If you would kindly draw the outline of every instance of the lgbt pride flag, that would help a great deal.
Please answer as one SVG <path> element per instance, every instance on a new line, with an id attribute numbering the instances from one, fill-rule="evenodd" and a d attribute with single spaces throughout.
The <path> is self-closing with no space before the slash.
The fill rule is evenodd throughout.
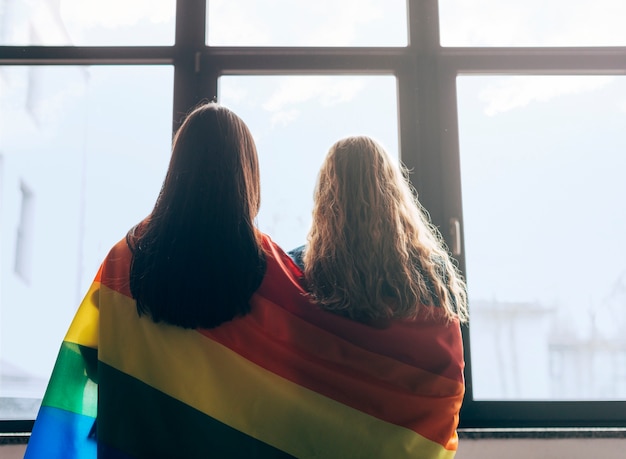
<path id="1" fill-rule="evenodd" d="M 458 444 L 456 429 L 464 390 L 462 341 L 458 323 L 448 323 L 436 313 L 408 321 L 395 321 L 383 328 L 374 328 L 318 309 L 307 301 L 301 283 L 302 274 L 289 257 L 266 236 L 267 274 L 252 300 L 252 313 L 209 330 L 191 330 L 154 322 L 145 316 L 139 317 L 127 283 L 131 254 L 123 239 L 109 252 L 75 317 L 64 340 L 26 451 L 26 459 L 83 458 L 276 458 L 453 458 Z"/>

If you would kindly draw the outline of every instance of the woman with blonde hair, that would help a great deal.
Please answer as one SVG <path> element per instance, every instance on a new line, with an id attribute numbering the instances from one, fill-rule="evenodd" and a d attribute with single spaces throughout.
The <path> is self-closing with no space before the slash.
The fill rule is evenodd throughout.
<path id="1" fill-rule="evenodd" d="M 387 387 L 389 392 L 382 399 L 353 390 L 349 397 L 372 407 L 377 416 L 404 427 L 413 436 L 410 447 L 400 435 L 390 434 L 385 437 L 386 446 L 404 445 L 402 453 L 378 455 L 387 457 L 452 458 L 458 447 L 457 427 L 465 389 L 463 343 L 460 324 L 468 320 L 466 285 L 450 255 L 440 234 L 417 199 L 401 166 L 394 162 L 379 143 L 366 135 L 341 139 L 331 147 L 320 170 L 314 196 L 313 222 L 308 235 L 308 244 L 289 253 L 300 269 L 301 277 L 310 298 L 321 310 L 344 321 L 342 338 L 371 351 L 362 365 L 370 370 L 361 377 L 377 387 Z"/>
<path id="2" fill-rule="evenodd" d="M 406 437 L 395 431 L 378 440 L 368 432 L 369 448 L 401 448 L 403 452 L 387 450 L 371 457 L 452 458 L 458 447 L 457 427 L 465 389 L 463 344 L 460 323 L 467 321 L 466 285 L 448 252 L 441 236 L 418 201 L 401 167 L 392 160 L 382 146 L 370 137 L 357 136 L 341 139 L 331 147 L 320 170 L 314 196 L 313 222 L 308 237 L 308 244 L 291 252 L 291 257 L 300 268 L 299 275 L 317 312 L 334 318 L 322 321 L 323 328 L 339 335 L 346 348 L 333 348 L 320 341 L 319 345 L 352 359 L 353 346 L 367 350 L 367 354 L 356 357 L 360 364 L 350 363 L 353 387 L 344 396 L 354 406 L 367 406 L 370 413 L 396 426 L 403 426 Z M 360 391 L 360 384 L 367 384 L 373 391 Z"/>
<path id="3" fill-rule="evenodd" d="M 308 236 L 308 246 L 297 249 L 292 253 L 301 263 L 311 296 L 322 308 L 361 322 L 376 324 L 391 319 L 414 319 L 421 310 L 432 311 L 432 307 L 440 308 L 449 320 L 467 321 L 467 300 L 465 283 L 449 255 L 439 232 L 430 222 L 427 214 L 417 199 L 400 166 L 394 163 L 382 146 L 371 138 L 364 136 L 343 138 L 332 146 L 320 170 L 314 197 L 313 223 Z"/>

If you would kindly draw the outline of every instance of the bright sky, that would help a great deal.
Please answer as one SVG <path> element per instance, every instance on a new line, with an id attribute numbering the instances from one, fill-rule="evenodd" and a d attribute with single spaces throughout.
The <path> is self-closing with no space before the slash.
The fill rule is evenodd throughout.
<path id="1" fill-rule="evenodd" d="M 621 0 L 439 0 L 441 24 L 441 40 L 443 46 L 613 46 L 626 44 L 626 30 L 623 26 L 623 19 L 626 14 L 626 2 Z"/>

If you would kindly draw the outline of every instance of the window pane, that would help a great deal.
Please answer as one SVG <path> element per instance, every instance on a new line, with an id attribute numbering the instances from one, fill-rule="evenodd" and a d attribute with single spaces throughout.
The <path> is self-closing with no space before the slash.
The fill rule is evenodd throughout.
<path id="1" fill-rule="evenodd" d="M 318 0 L 310 2 L 287 0 L 209 0 L 207 7 L 207 37 L 209 45 L 220 46 L 407 46 L 407 9 L 406 0 L 354 0 L 348 1 Z"/>
<path id="2" fill-rule="evenodd" d="M 626 182 L 623 175 L 626 168 L 626 78 L 605 76 L 465 76 L 458 78 L 459 117 L 466 262 L 470 296 L 472 373 L 475 399 L 558 399 L 585 400 L 626 399 L 626 374 L 623 367 L 626 344 L 623 331 L 626 326 Z"/>
<path id="3" fill-rule="evenodd" d="M 398 138 L 396 81 L 394 76 L 223 76 L 219 82 L 220 102 L 232 109 L 248 124 L 256 140 L 260 162 L 262 201 L 258 222 L 260 228 L 287 251 L 305 243 L 311 220 L 313 190 L 319 169 L 330 146 L 340 138 L 350 135 L 368 135 L 380 141 L 391 155 L 397 156 Z M 375 99 L 375 108 L 371 105 Z"/>
<path id="4" fill-rule="evenodd" d="M 623 25 L 623 19 L 626 14 L 626 3 L 622 0 L 473 0 L 439 0 L 441 42 L 442 46 L 566 46 L 626 46 L 626 29 Z"/>
<path id="5" fill-rule="evenodd" d="M 62 339 L 79 304 L 109 248 L 124 236 L 127 230 L 150 212 L 160 188 L 170 156 L 173 71 L 171 67 L 130 66 L 126 67 L 17 67 L 0 67 L 0 281 L 0 419 L 34 419 Z"/>
<path id="6" fill-rule="evenodd" d="M 131 1 L 115 0 L 0 0 L 0 45 L 46 45 L 109 46 L 174 45 L 175 0 L 135 0 Z"/>

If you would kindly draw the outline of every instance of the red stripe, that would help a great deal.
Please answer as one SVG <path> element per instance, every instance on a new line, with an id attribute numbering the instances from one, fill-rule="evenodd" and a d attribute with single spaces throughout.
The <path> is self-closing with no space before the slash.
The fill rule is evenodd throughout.
<path id="1" fill-rule="evenodd" d="M 132 257 L 132 253 L 127 244 L 125 238 L 116 244 L 110 251 L 105 260 L 96 279 L 109 288 L 131 298 L 132 296 L 130 289 L 129 280 L 130 268 Z"/>
<path id="2" fill-rule="evenodd" d="M 440 308 L 423 308 L 423 312 L 416 320 L 396 321 L 391 322 L 384 328 L 375 328 L 322 310 L 303 299 L 305 293 L 300 278 L 301 272 L 283 251 L 266 237 L 265 248 L 268 253 L 267 273 L 257 293 L 288 310 L 293 314 L 313 324 L 361 347 L 377 354 L 389 355 L 408 364 L 446 377 L 463 383 L 463 348 L 458 321 L 449 323 Z"/>

